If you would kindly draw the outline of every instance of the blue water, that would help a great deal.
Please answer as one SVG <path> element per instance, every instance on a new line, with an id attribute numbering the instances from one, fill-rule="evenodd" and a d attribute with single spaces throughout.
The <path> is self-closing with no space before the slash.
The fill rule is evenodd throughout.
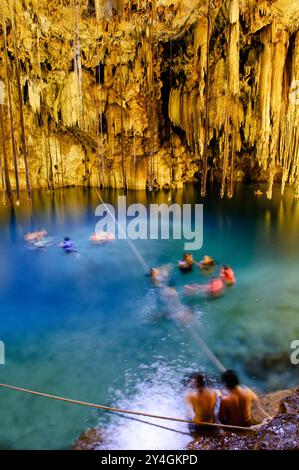
<path id="1" fill-rule="evenodd" d="M 96 190 L 68 189 L 53 194 L 35 191 L 32 211 L 24 201 L 13 218 L 5 208 L 0 209 L 0 336 L 6 347 L 6 364 L 0 367 L 0 381 L 11 384 L 86 401 L 143 410 L 150 412 L 186 417 L 183 377 L 200 368 L 208 371 L 214 380 L 219 381 L 219 374 L 184 328 L 164 313 L 157 290 L 152 287 L 126 241 L 122 240 L 102 246 L 92 246 L 88 239 L 96 225 L 95 209 L 99 202 Z M 192 301 L 183 297 L 183 284 L 193 282 L 206 282 L 206 278 L 197 270 L 187 276 L 177 272 L 176 264 L 183 251 L 183 241 L 137 240 L 135 245 L 149 265 L 172 265 L 172 277 L 184 303 L 192 309 L 196 328 L 225 366 L 236 369 L 244 382 L 261 392 L 289 387 L 299 383 L 299 367 L 292 366 L 288 360 L 291 340 L 299 338 L 298 306 L 299 296 L 298 282 L 299 203 L 288 194 L 282 199 L 276 190 L 272 201 L 254 195 L 254 188 L 239 186 L 233 200 L 220 200 L 212 187 L 204 204 L 204 247 L 193 255 L 198 260 L 206 253 L 234 266 L 238 283 L 221 298 L 211 300 L 202 298 Z M 92 410 L 0 389 L 0 448 L 21 449 L 67 449 L 87 427 L 100 425 L 105 439 L 100 448 L 129 448 L 174 449 L 184 448 L 190 440 L 188 436 Z M 43 228 L 58 240 L 69 234 L 78 244 L 79 256 L 67 255 L 55 244 L 46 250 L 33 250 L 24 241 L 24 233 Z M 201 203 L 198 188 L 190 187 L 185 190 L 148 196 L 142 192 L 128 193 L 128 202 L 158 202 Z M 103 191 L 102 196 L 106 202 L 115 203 L 119 192 Z M 184 425 L 171 425 L 177 429 L 186 432 Z"/>

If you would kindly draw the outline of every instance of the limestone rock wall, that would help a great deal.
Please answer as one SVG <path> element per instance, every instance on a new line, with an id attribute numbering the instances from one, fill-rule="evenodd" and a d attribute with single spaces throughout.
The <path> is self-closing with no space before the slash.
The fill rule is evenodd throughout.
<path id="1" fill-rule="evenodd" d="M 216 179 L 221 182 L 221 196 L 232 196 L 235 180 L 267 181 L 269 198 L 272 193 L 273 182 L 279 179 L 283 191 L 285 184 L 291 183 L 299 197 L 299 6 L 297 0 L 153 0 L 2 0 L 0 36 L 1 182 L 2 188 L 27 188 L 29 195 L 31 187 L 53 188 L 70 185 L 97 185 L 119 188 L 181 187 L 185 182 L 199 180 L 204 194 L 207 180 Z"/>

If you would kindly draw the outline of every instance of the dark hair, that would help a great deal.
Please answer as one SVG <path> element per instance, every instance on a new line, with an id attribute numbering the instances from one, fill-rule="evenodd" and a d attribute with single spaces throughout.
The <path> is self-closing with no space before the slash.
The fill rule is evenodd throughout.
<path id="1" fill-rule="evenodd" d="M 229 270 L 229 267 L 226 263 L 224 266 L 223 264 L 223 269 L 227 270 L 228 268 Z"/>
<path id="2" fill-rule="evenodd" d="M 206 375 L 201 373 L 194 373 L 192 378 L 193 382 L 196 387 L 196 388 L 200 388 L 205 387 L 208 385 L 208 379 Z"/>
<path id="3" fill-rule="evenodd" d="M 65 237 L 64 240 L 65 241 L 70 241 L 70 238 L 69 237 Z"/>
<path id="4" fill-rule="evenodd" d="M 238 378 L 236 374 L 233 370 L 226 370 L 222 375 L 222 380 L 228 389 L 232 389 L 239 385 L 240 383 Z"/>

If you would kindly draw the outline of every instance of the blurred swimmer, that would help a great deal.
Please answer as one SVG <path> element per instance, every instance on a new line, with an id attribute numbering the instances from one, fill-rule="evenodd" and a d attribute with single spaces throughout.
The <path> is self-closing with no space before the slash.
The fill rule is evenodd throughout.
<path id="1" fill-rule="evenodd" d="M 152 267 L 150 270 L 150 276 L 153 283 L 159 286 L 167 281 L 168 278 L 170 273 L 171 267 L 170 265 L 164 265 L 166 266 L 156 267 Z"/>
<path id="2" fill-rule="evenodd" d="M 97 232 L 93 234 L 89 237 L 89 240 L 94 244 L 103 244 L 107 242 L 115 240 L 115 236 L 113 233 L 101 231 L 102 232 Z"/>
<path id="3" fill-rule="evenodd" d="M 203 271 L 211 271 L 215 268 L 216 264 L 213 258 L 207 255 L 205 255 L 202 260 L 198 263 L 198 267 Z"/>
<path id="4" fill-rule="evenodd" d="M 45 230 L 39 230 L 41 231 L 30 232 L 25 235 L 24 238 L 27 242 L 33 243 L 43 239 L 47 234 L 47 231 Z"/>
<path id="5" fill-rule="evenodd" d="M 77 252 L 77 248 L 75 242 L 68 237 L 65 237 L 63 242 L 60 245 L 60 246 L 65 252 L 66 253 L 75 253 Z"/>
<path id="6" fill-rule="evenodd" d="M 195 263 L 192 254 L 188 253 L 185 253 L 183 259 L 178 262 L 178 268 L 182 271 L 187 272 L 191 270 L 192 270 L 193 266 Z"/>
<path id="7" fill-rule="evenodd" d="M 236 281 L 234 272 L 231 267 L 227 266 L 229 265 L 225 265 L 221 268 L 220 272 L 220 276 L 225 285 L 230 286 L 234 285 Z"/>
<path id="8" fill-rule="evenodd" d="M 202 293 L 207 295 L 211 297 L 217 297 L 221 295 L 223 293 L 224 289 L 224 284 L 221 278 L 219 276 L 218 278 L 214 278 L 210 280 L 207 284 L 202 285 L 198 284 L 186 285 L 184 286 L 187 293 L 190 294 L 197 294 Z"/>

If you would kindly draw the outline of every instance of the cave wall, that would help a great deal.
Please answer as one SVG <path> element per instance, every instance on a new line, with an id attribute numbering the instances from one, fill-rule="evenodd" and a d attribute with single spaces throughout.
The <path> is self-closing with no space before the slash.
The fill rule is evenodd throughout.
<path id="1" fill-rule="evenodd" d="M 181 187 L 187 181 L 201 181 L 204 195 L 206 181 L 215 179 L 221 181 L 221 195 L 233 196 L 234 181 L 266 181 L 268 186 L 267 196 L 271 198 L 273 181 L 280 181 L 282 190 L 288 182 L 295 187 L 295 195 L 299 196 L 299 6 L 297 0 L 157 0 L 150 2 L 142 0 L 3 0 L 1 12 L 0 43 L 0 105 L 2 117 L 0 156 L 2 189 L 10 185 L 14 189 L 49 188 L 76 185 L 142 189 L 146 188 Z"/>

